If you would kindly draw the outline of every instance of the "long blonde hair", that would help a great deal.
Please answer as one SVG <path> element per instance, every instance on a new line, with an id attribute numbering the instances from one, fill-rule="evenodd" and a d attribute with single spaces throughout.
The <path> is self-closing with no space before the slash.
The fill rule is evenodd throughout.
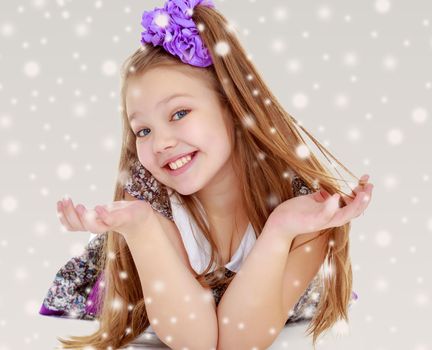
<path id="1" fill-rule="evenodd" d="M 203 26 L 200 36 L 211 54 L 214 63 L 210 67 L 200 68 L 187 65 L 158 46 L 145 45 L 136 50 L 122 65 L 122 87 L 121 94 L 123 129 L 123 138 L 118 172 L 113 201 L 124 200 L 124 190 L 121 177 L 137 159 L 136 138 L 128 123 L 125 101 L 125 96 L 129 80 L 154 67 L 181 65 L 203 76 L 211 85 L 223 104 L 229 109 L 232 127 L 230 131 L 234 145 L 232 157 L 235 170 L 242 186 L 242 198 L 250 221 L 258 237 L 275 204 L 267 200 L 270 194 L 280 203 L 293 197 L 290 174 L 296 173 L 310 189 L 317 184 L 331 194 L 344 193 L 334 177 L 311 152 L 309 158 L 298 158 L 296 151 L 298 146 L 306 144 L 298 129 L 302 129 L 329 161 L 329 155 L 354 177 L 359 180 L 332 155 L 289 114 L 282 107 L 266 85 L 245 52 L 224 16 L 213 8 L 198 6 L 194 8 L 193 21 Z M 131 254 L 122 235 L 114 231 L 108 231 L 102 258 L 105 281 L 104 292 L 101 298 L 102 309 L 98 317 L 100 329 L 87 336 L 73 336 L 69 339 L 58 338 L 64 348 L 79 349 L 89 345 L 99 349 L 123 347 L 139 335 L 150 325 L 147 315 L 138 273 Z M 342 226 L 321 231 L 328 236 L 327 263 L 333 272 L 325 278 L 320 301 L 316 312 L 309 325 L 308 335 L 313 334 L 314 347 L 319 335 L 340 319 L 348 320 L 348 308 L 352 291 L 352 272 L 349 254 L 350 222 Z M 195 278 L 205 287 L 213 287 L 230 282 L 234 276 L 227 277 L 222 272 L 221 256 L 213 240 L 194 195 L 184 196 L 176 193 L 200 228 L 212 247 L 211 259 L 206 269 Z M 223 41 L 229 45 L 230 53 L 223 56 L 217 55 L 214 45 Z M 113 300 L 121 300 L 128 308 L 111 308 Z M 217 273 L 210 278 L 205 277 L 216 261 Z M 126 271 L 128 279 L 120 279 L 119 271 Z M 161 183 L 162 188 L 165 194 L 168 189 Z"/>

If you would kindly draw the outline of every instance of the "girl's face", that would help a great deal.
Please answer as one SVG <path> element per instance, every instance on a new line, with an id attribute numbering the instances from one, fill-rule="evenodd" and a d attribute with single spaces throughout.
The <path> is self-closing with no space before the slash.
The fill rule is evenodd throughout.
<path id="1" fill-rule="evenodd" d="M 205 187 L 216 174 L 223 174 L 231 154 L 231 144 L 224 118 L 225 111 L 220 104 L 216 94 L 207 84 L 202 76 L 181 68 L 164 67 L 151 69 L 140 76 L 130 81 L 126 92 L 126 106 L 131 128 L 136 136 L 136 144 L 139 161 L 160 182 L 184 195 L 190 195 Z M 173 157 L 183 154 L 187 154 L 197 151 L 189 165 L 185 165 L 185 171 L 177 175 L 172 174 L 166 162 Z"/>

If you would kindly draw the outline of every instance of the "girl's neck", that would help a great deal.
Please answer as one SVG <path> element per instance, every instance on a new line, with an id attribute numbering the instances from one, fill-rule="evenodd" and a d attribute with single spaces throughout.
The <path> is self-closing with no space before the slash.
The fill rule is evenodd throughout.
<path id="1" fill-rule="evenodd" d="M 242 187 L 230 161 L 226 163 L 206 186 L 197 193 L 197 198 L 205 210 L 207 217 L 211 235 L 224 257 L 231 257 L 235 252 L 245 232 L 249 222 L 248 216 L 243 201 L 243 196 L 241 190 Z"/>

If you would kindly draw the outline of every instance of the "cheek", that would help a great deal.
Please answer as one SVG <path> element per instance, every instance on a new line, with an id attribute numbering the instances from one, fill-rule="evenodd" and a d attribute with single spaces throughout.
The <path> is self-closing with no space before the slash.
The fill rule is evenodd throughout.
<path id="1" fill-rule="evenodd" d="M 230 141 L 229 136 L 226 129 L 224 125 L 220 123 L 215 123 L 209 127 L 205 136 L 203 136 L 205 144 L 208 145 L 210 151 L 209 152 L 213 153 L 213 156 L 220 157 L 226 157 L 230 151 Z"/>
<path id="2" fill-rule="evenodd" d="M 193 125 L 188 128 L 188 129 L 184 131 L 183 135 L 185 135 L 186 136 L 181 138 L 184 144 L 203 150 L 206 148 L 206 143 L 208 139 L 208 133 L 205 127 L 204 127 L 197 125 Z M 179 141 L 180 143 L 180 139 L 179 137 Z"/>
<path id="3" fill-rule="evenodd" d="M 210 120 L 206 119 L 199 123 L 192 123 L 185 128 L 183 134 L 188 136 L 184 140 L 184 142 L 189 144 L 198 148 L 206 153 L 216 153 L 221 151 L 226 148 L 229 148 L 229 137 L 227 133 L 224 125 L 211 119 Z"/>
<path id="4" fill-rule="evenodd" d="M 154 165 L 152 162 L 152 158 L 150 150 L 143 144 L 141 144 L 137 143 L 137 153 L 138 159 L 143 166 L 151 172 L 154 170 Z"/>

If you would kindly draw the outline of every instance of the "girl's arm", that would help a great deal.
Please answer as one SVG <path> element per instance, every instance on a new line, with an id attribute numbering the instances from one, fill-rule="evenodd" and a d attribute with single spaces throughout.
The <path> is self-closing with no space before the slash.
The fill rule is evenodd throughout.
<path id="1" fill-rule="evenodd" d="M 299 250 L 289 253 L 293 239 L 288 235 L 282 235 L 264 226 L 263 230 L 239 271 L 226 290 L 218 306 L 217 313 L 219 325 L 218 349 L 266 349 L 272 344 L 284 326 L 289 316 L 289 311 L 295 304 L 315 276 L 324 260 L 325 254 L 323 254 L 325 240 L 316 239 L 309 244 L 312 248 L 310 252 L 305 254 Z M 293 283 L 295 279 L 299 281 Z"/>
<path id="2" fill-rule="evenodd" d="M 160 220 L 166 219 L 156 212 L 147 226 L 142 228 L 139 234 L 125 237 L 139 275 L 148 317 L 151 325 L 158 337 L 171 348 L 176 349 L 186 348 L 191 349 L 209 349 L 216 348 L 218 333 L 215 302 L 212 293 L 201 286 L 182 262 L 180 257 L 164 231 Z"/>
<path id="3" fill-rule="evenodd" d="M 303 294 L 315 276 L 316 276 L 325 260 L 328 244 L 328 235 L 323 235 L 320 231 L 300 235 L 295 237 L 292 244 L 285 267 L 283 281 L 283 298 L 284 310 L 291 310 Z M 295 248 L 304 244 L 306 245 L 298 249 Z"/>
<path id="4" fill-rule="evenodd" d="M 289 316 L 289 312 L 318 272 L 325 259 L 328 236 L 324 235 L 313 240 L 308 245 L 310 249 L 297 249 L 290 252 L 290 248 L 296 236 L 300 235 L 307 240 L 315 237 L 325 229 L 343 225 L 361 214 L 366 208 L 370 201 L 373 185 L 369 183 L 356 191 L 356 196 L 343 207 L 339 208 L 339 195 L 332 196 L 323 190 L 287 200 L 274 209 L 265 223 L 263 230 L 239 271 L 228 287 L 219 304 L 217 312 L 219 324 L 218 349 L 245 348 L 268 348 L 280 332 Z"/>

